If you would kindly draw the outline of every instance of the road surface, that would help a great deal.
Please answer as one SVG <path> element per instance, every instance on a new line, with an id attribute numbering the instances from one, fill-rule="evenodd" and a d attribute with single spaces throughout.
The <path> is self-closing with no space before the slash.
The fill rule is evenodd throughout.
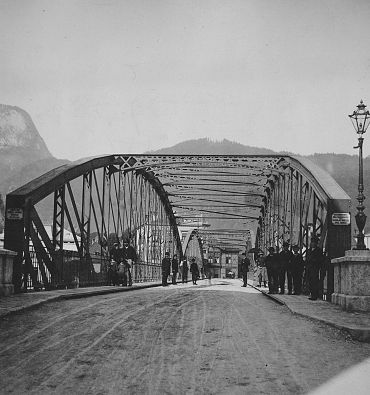
<path id="1" fill-rule="evenodd" d="M 334 329 L 291 314 L 286 307 L 277 304 L 250 287 L 242 288 L 240 280 L 213 280 L 211 287 L 206 280 L 195 286 L 190 284 L 146 289 L 130 292 L 51 303 L 3 319 L 0 325 L 0 392 L 6 394 L 239 394 L 305 394 L 345 369 L 363 360 L 370 355 L 370 345 L 352 341 Z"/>

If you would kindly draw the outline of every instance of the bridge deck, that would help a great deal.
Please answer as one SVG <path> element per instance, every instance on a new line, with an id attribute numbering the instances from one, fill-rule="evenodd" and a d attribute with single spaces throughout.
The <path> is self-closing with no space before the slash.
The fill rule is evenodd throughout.
<path id="1" fill-rule="evenodd" d="M 340 333 L 325 326 L 292 315 L 286 307 L 272 302 L 250 287 L 242 288 L 238 280 L 214 280 L 212 287 L 203 282 L 196 286 L 182 285 L 64 301 L 8 317 L 0 322 L 0 372 L 2 376 L 2 390 L 20 393 L 110 393 L 174 393 L 178 394 L 193 393 L 306 393 L 350 366 L 363 360 L 370 353 L 370 344 L 348 342 Z"/>

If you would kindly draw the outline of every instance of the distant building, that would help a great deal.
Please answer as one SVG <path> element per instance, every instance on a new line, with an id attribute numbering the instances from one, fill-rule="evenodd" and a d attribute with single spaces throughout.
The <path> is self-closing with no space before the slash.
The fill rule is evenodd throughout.
<path id="1" fill-rule="evenodd" d="M 232 247 L 224 249 L 221 252 L 221 277 L 224 278 L 238 278 L 239 276 L 239 260 L 240 250 Z"/>
<path id="2" fill-rule="evenodd" d="M 78 251 L 75 242 L 72 232 L 64 228 L 63 233 L 63 250 L 74 251 Z M 44 225 L 44 227 L 50 239 L 52 239 L 52 225 Z M 78 242 L 80 242 L 80 238 L 77 234 L 76 238 L 77 237 Z"/>

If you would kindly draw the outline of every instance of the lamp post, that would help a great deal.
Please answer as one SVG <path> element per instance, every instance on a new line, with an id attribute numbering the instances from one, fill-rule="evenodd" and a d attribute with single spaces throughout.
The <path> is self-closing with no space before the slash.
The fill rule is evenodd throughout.
<path id="1" fill-rule="evenodd" d="M 349 116 L 356 132 L 359 135 L 358 140 L 358 145 L 354 148 L 359 150 L 359 170 L 358 193 L 357 199 L 358 203 L 357 209 L 358 211 L 355 217 L 357 226 L 359 231 L 356 237 L 357 239 L 357 246 L 353 249 L 360 250 L 366 250 L 366 246 L 364 242 L 364 232 L 363 232 L 367 218 L 364 212 L 365 207 L 363 204 L 365 197 L 363 193 L 364 189 L 363 180 L 363 153 L 362 149 L 364 140 L 363 135 L 366 131 L 370 123 L 370 114 L 362 100 L 361 100 L 359 105 L 357 105 L 357 109 Z"/>

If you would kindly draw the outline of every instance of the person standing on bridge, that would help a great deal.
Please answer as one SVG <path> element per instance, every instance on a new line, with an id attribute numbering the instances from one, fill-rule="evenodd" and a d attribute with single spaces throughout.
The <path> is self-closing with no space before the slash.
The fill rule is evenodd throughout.
<path id="1" fill-rule="evenodd" d="M 187 259 L 185 256 L 184 259 L 182 263 L 182 283 L 186 283 L 188 280 L 188 274 L 189 268 L 187 263 Z"/>
<path id="2" fill-rule="evenodd" d="M 199 269 L 197 264 L 195 258 L 192 258 L 192 262 L 190 266 L 190 271 L 192 274 L 192 279 L 193 285 L 197 285 L 197 283 L 196 282 L 199 276 Z"/>
<path id="3" fill-rule="evenodd" d="M 165 256 L 162 260 L 162 286 L 166 286 L 168 285 L 167 280 L 170 273 L 171 268 L 171 264 L 170 253 L 167 251 L 165 254 Z"/>
<path id="4" fill-rule="evenodd" d="M 291 295 L 292 293 L 292 274 L 291 267 L 292 253 L 289 249 L 289 243 L 285 241 L 283 244 L 283 249 L 279 255 L 279 278 L 280 294 L 285 294 L 285 278 L 287 275 L 288 287 L 288 294 Z"/>
<path id="5" fill-rule="evenodd" d="M 245 252 L 242 253 L 242 258 L 240 267 L 243 281 L 243 283 L 242 287 L 246 287 L 247 285 L 247 278 L 249 270 L 250 262 L 249 258 L 247 257 Z"/>
<path id="6" fill-rule="evenodd" d="M 206 276 L 208 280 L 208 285 L 211 285 L 212 283 L 212 267 L 210 259 L 209 259 L 205 261 L 204 267 L 204 271 Z"/>
<path id="7" fill-rule="evenodd" d="M 262 251 L 259 251 L 256 260 L 258 272 L 258 279 L 259 283 L 258 287 L 262 287 L 262 281 L 264 285 L 266 288 L 267 278 L 268 280 L 267 275 L 265 259 L 264 255 Z"/>
<path id="8" fill-rule="evenodd" d="M 318 246 L 319 239 L 315 234 L 311 238 L 310 248 L 307 252 L 306 259 L 306 266 L 308 271 L 309 287 L 311 295 L 309 298 L 311 300 L 317 300 L 319 296 L 320 286 L 320 272 L 322 271 L 323 267 L 324 260 L 325 258 L 322 251 Z"/>
<path id="9" fill-rule="evenodd" d="M 302 292 L 302 277 L 304 269 L 304 264 L 302 255 L 299 252 L 300 249 L 298 245 L 294 245 L 292 248 L 293 250 L 292 261 L 291 261 L 293 280 L 294 295 L 300 295 Z"/>
<path id="10" fill-rule="evenodd" d="M 123 250 L 122 248 L 123 262 L 124 262 L 127 274 L 126 279 L 126 284 L 123 285 L 127 285 L 127 276 L 128 278 L 128 285 L 132 287 L 132 280 L 131 267 L 136 263 L 137 259 L 137 255 L 134 247 L 130 245 L 130 240 L 126 238 L 123 241 Z"/>
<path id="11" fill-rule="evenodd" d="M 175 285 L 177 284 L 177 276 L 179 267 L 179 263 L 177 258 L 177 254 L 175 254 L 173 255 L 172 264 L 172 284 Z"/>
<path id="12" fill-rule="evenodd" d="M 278 257 L 276 253 L 275 255 L 275 248 L 271 246 L 271 247 L 268 248 L 268 254 L 265 258 L 265 263 L 267 272 L 268 280 L 269 294 L 274 294 L 278 293 L 278 266 L 279 268 Z"/>
<path id="13" fill-rule="evenodd" d="M 108 284 L 114 286 L 119 285 L 119 281 L 118 268 L 120 263 L 123 259 L 122 254 L 122 250 L 119 246 L 118 242 L 113 243 L 113 247 L 110 251 L 110 264 L 108 270 Z"/>

